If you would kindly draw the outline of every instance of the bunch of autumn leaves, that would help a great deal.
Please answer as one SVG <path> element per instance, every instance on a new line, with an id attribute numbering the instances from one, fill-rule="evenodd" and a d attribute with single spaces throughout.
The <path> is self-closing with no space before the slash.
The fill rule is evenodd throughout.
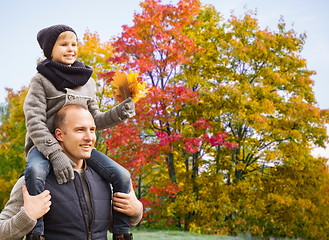
<path id="1" fill-rule="evenodd" d="M 146 83 L 142 83 L 137 79 L 139 74 L 138 72 L 134 73 L 131 70 L 129 74 L 122 72 L 117 71 L 115 74 L 111 83 L 113 87 L 114 96 L 120 103 L 131 96 L 132 100 L 136 103 L 140 99 L 145 97 L 148 91 L 148 88 L 146 87 Z"/>

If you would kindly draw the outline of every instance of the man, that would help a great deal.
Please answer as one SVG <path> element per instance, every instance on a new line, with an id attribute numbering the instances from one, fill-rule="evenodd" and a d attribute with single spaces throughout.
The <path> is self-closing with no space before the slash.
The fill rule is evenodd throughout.
<path id="1" fill-rule="evenodd" d="M 19 179 L 13 189 L 10 198 L 0 216 L 0 239 L 5 240 L 16 240 L 21 239 L 32 230 L 38 218 L 44 216 L 45 228 L 45 239 L 49 240 L 82 239 L 106 239 L 107 231 L 111 217 L 111 190 L 109 185 L 95 172 L 87 166 L 84 159 L 89 158 L 95 142 L 95 123 L 89 111 L 79 105 L 67 105 L 60 110 L 57 114 L 61 115 L 56 124 L 55 136 L 59 142 L 65 154 L 76 164 L 74 180 L 62 185 L 57 184 L 56 177 L 51 170 L 46 182 L 46 190 L 42 193 L 36 196 L 30 196 L 24 184 L 24 176 Z M 131 226 L 136 226 L 140 220 L 142 215 L 142 204 L 136 197 L 131 186 L 131 190 L 129 194 L 117 193 L 112 198 L 114 209 L 129 216 Z M 122 239 L 133 238 L 130 236 L 122 236 Z"/>

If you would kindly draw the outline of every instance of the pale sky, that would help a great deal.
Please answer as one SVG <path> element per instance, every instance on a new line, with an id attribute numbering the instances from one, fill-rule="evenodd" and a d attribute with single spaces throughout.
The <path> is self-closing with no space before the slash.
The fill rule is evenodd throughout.
<path id="1" fill-rule="evenodd" d="M 106 41 L 122 32 L 122 25 L 131 26 L 134 12 L 140 12 L 139 0 L 68 0 L 45 1 L 41 0 L 0 0 L 0 69 L 2 74 L 0 84 L 0 103 L 4 102 L 6 94 L 5 87 L 18 90 L 23 86 L 28 86 L 31 78 L 36 72 L 35 68 L 37 59 L 43 56 L 36 39 L 37 32 L 43 28 L 56 24 L 65 24 L 71 26 L 81 39 L 88 28 L 91 32 L 98 32 L 102 41 Z M 200 0 L 204 4 L 212 4 L 227 19 L 233 9 L 235 15 L 244 14 L 245 8 L 253 10 L 257 9 L 257 17 L 262 28 L 268 26 L 273 30 L 277 30 L 277 24 L 281 14 L 285 19 L 287 28 L 292 28 L 298 33 L 306 32 L 307 38 L 302 55 L 307 61 L 308 69 L 317 71 L 317 75 L 313 76 L 315 97 L 320 108 L 329 108 L 329 83 L 327 75 L 329 68 L 329 0 L 323 0 L 225 0 Z M 162 3 L 177 3 L 178 0 L 163 0 Z M 329 153 L 325 154 L 329 157 Z"/>

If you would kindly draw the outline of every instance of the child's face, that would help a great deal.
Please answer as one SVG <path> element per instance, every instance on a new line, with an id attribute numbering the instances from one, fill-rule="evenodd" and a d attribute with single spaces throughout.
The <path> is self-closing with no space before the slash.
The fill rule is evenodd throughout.
<path id="1" fill-rule="evenodd" d="M 76 61 L 77 55 L 77 43 L 76 36 L 73 32 L 69 31 L 67 31 L 60 34 L 56 41 L 52 51 L 52 60 L 56 62 L 57 62 L 70 66 Z"/>

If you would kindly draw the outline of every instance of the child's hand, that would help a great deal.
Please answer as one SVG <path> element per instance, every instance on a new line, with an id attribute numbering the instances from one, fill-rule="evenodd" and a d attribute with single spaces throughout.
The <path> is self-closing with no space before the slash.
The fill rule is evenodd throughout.
<path id="1" fill-rule="evenodd" d="M 67 157 L 67 155 L 60 151 L 59 151 L 50 155 L 49 159 L 52 165 L 58 184 L 64 184 L 68 182 L 69 181 L 74 179 L 74 173 L 73 168 L 77 166 Z"/>
<path id="2" fill-rule="evenodd" d="M 118 105 L 117 108 L 118 114 L 121 119 L 126 119 L 132 117 L 136 115 L 135 112 L 135 106 L 133 101 L 131 97 L 129 97 Z"/>
<path id="3" fill-rule="evenodd" d="M 22 186 L 22 191 L 24 202 L 24 208 L 27 214 L 32 218 L 36 220 L 38 219 L 47 213 L 50 209 L 51 201 L 50 202 L 51 197 L 50 192 L 47 190 L 43 191 L 42 193 L 35 196 L 33 196 L 29 195 L 28 191 L 25 185 Z"/>

